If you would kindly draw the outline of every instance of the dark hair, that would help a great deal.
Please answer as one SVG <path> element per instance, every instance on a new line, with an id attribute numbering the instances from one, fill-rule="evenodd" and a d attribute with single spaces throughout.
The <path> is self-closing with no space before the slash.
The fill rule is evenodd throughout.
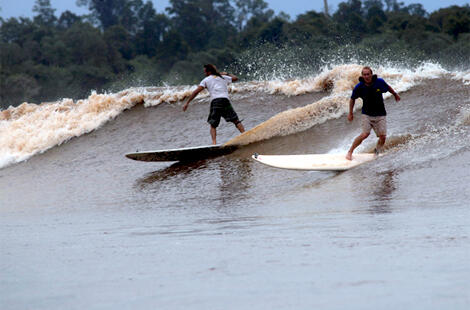
<path id="1" fill-rule="evenodd" d="M 217 71 L 216 67 L 212 64 L 206 64 L 205 66 L 204 64 L 204 69 L 211 74 L 221 77 L 222 77 L 220 73 Z"/>

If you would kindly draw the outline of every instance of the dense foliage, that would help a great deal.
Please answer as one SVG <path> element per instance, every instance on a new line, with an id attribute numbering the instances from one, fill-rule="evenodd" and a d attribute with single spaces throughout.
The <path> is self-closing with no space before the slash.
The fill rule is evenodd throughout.
<path id="1" fill-rule="evenodd" d="M 49 0 L 36 0 L 33 18 L 0 18 L 0 48 L 1 56 L 0 79 L 0 103 L 3 108 L 26 101 L 34 102 L 52 100 L 62 97 L 83 97 L 92 90 L 115 90 L 131 86 L 192 83 L 200 79 L 203 63 L 214 63 L 220 68 L 228 68 L 247 78 L 291 77 L 305 75 L 317 68 L 336 61 L 358 59 L 368 61 L 378 54 L 391 61 L 403 61 L 436 60 L 447 66 L 469 66 L 470 52 L 470 6 L 452 6 L 428 14 L 420 4 L 404 5 L 396 0 L 349 0 L 341 3 L 331 16 L 313 11 L 309 11 L 292 19 L 283 13 L 276 16 L 264 0 L 171 0 L 165 13 L 157 13 L 151 1 L 135 0 L 77 0 L 77 4 L 89 8 L 89 15 L 79 16 L 69 11 L 56 16 Z"/>

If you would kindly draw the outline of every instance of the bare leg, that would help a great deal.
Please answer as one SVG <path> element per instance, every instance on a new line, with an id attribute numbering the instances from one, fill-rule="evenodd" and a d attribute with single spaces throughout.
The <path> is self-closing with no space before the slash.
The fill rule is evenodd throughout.
<path id="1" fill-rule="evenodd" d="M 245 132 L 245 130 L 243 124 L 240 122 L 235 125 L 236 127 L 240 132 L 241 133 Z"/>
<path id="2" fill-rule="evenodd" d="M 364 140 L 369 136 L 369 133 L 360 133 L 362 134 L 357 137 L 356 137 L 346 156 L 347 161 L 348 160 L 352 160 L 352 156 L 353 152 L 362 142 Z"/>
<path id="3" fill-rule="evenodd" d="M 380 153 L 382 152 L 384 144 L 385 144 L 386 139 L 386 135 L 381 135 L 380 134 L 379 139 L 377 143 L 376 150 Z"/>
<path id="4" fill-rule="evenodd" d="M 210 132 L 212 140 L 212 144 L 215 145 L 217 144 L 216 139 L 216 128 L 215 128 L 211 126 L 210 128 Z"/>

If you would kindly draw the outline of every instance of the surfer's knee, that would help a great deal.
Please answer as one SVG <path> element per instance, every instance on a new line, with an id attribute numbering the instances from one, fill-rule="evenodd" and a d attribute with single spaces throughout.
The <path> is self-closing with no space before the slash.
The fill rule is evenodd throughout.
<path id="1" fill-rule="evenodd" d="M 370 133 L 363 132 L 362 134 L 361 132 L 360 138 L 363 140 L 367 138 L 370 134 Z"/>
<path id="2" fill-rule="evenodd" d="M 236 123 L 234 122 L 235 125 L 238 130 L 242 133 L 245 131 L 244 127 L 241 121 L 239 121 Z"/>

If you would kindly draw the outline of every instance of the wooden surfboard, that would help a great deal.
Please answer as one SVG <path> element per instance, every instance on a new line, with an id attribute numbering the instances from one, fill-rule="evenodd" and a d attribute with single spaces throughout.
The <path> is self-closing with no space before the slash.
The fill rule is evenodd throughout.
<path id="1" fill-rule="evenodd" d="M 232 146 L 220 145 L 210 145 L 208 146 L 204 146 L 181 148 L 161 150 L 147 151 L 138 152 L 125 154 L 126 157 L 138 161 L 157 162 L 172 161 L 189 162 L 224 155 L 234 152 L 237 148 L 237 146 L 231 145 Z"/>

